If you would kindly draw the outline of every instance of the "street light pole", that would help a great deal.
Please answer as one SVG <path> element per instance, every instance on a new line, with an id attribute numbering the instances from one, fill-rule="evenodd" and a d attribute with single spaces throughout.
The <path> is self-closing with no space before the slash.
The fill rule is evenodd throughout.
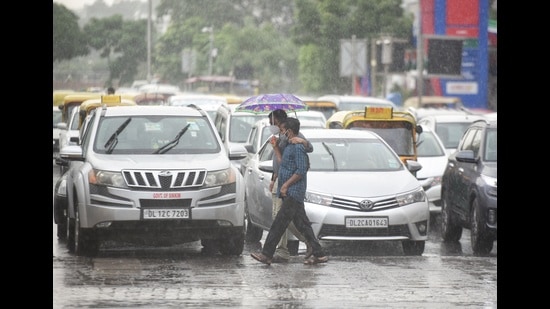
<path id="1" fill-rule="evenodd" d="M 152 13 L 152 0 L 148 0 L 148 13 L 147 34 L 147 82 L 151 84 L 151 33 Z"/>
<path id="2" fill-rule="evenodd" d="M 213 54 L 213 42 L 214 38 L 213 33 L 213 26 L 209 26 L 211 27 L 204 27 L 202 30 L 202 32 L 208 32 L 210 33 L 209 40 L 209 60 L 208 75 L 211 76 L 212 74 Z"/>

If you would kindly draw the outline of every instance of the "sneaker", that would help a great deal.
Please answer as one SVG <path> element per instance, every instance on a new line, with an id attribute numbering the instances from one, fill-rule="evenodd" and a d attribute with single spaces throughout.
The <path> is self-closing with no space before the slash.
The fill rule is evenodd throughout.
<path id="1" fill-rule="evenodd" d="M 328 261 L 328 257 L 326 256 L 317 257 L 315 256 L 311 256 L 310 258 L 305 260 L 303 264 L 310 265 L 322 263 L 326 263 Z"/>
<path id="2" fill-rule="evenodd" d="M 251 256 L 256 260 L 265 264 L 270 265 L 272 261 L 272 259 L 267 257 L 263 253 L 259 252 L 260 253 L 251 253 Z"/>

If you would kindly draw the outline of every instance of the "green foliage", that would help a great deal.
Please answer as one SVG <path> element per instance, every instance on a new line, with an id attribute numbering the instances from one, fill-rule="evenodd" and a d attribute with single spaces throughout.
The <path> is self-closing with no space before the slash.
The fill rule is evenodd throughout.
<path id="1" fill-rule="evenodd" d="M 71 59 L 78 56 L 87 55 L 89 51 L 86 46 L 86 41 L 78 25 L 78 16 L 64 6 L 53 2 L 53 62 Z"/>
<path id="2" fill-rule="evenodd" d="M 147 20 L 129 21 L 124 21 L 121 15 L 113 15 L 113 16 L 101 19 L 93 18 L 84 26 L 83 31 L 87 38 L 88 44 L 93 48 L 100 51 L 100 56 L 108 60 L 110 75 L 105 85 L 112 85 L 114 79 L 120 79 L 119 84 L 124 84 L 133 81 L 134 77 L 137 72 L 137 68 L 140 62 L 146 61 L 147 50 L 146 49 L 146 42 Z"/>
<path id="3" fill-rule="evenodd" d="M 286 91 L 314 93 L 344 93 L 349 91 L 350 77 L 339 77 L 340 39 L 351 39 L 353 34 L 358 39 L 377 38 L 384 35 L 408 39 L 412 32 L 412 16 L 404 16 L 400 0 L 223 0 L 158 0 L 154 14 L 158 27 L 163 20 L 170 20 L 165 32 L 159 38 L 153 35 L 152 50 L 152 72 L 166 82 L 181 85 L 188 76 L 206 75 L 208 71 L 210 44 L 210 33 L 201 31 L 206 27 L 213 27 L 213 46 L 218 52 L 213 60 L 212 73 L 216 75 L 233 75 L 241 79 L 260 80 L 260 92 Z M 143 4 L 123 1 L 112 6 L 111 16 L 89 19 L 83 29 L 84 35 L 78 31 L 77 18 L 72 12 L 58 8 L 57 17 L 54 2 L 54 60 L 70 59 L 83 53 L 89 47 L 100 51 L 100 55 L 107 60 L 110 73 L 108 85 L 118 78 L 120 84 L 131 83 L 147 58 L 146 41 L 147 23 L 144 15 Z M 194 71 L 182 73 L 182 54 L 183 50 L 192 51 L 194 58 Z M 135 7 L 141 19 L 136 21 L 128 21 L 119 13 L 123 4 L 126 8 Z M 99 12 L 105 9 L 105 3 L 99 0 L 86 8 Z"/>

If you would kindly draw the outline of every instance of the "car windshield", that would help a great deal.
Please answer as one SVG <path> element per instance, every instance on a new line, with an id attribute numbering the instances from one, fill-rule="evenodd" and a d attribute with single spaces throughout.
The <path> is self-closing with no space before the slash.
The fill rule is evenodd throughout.
<path id="1" fill-rule="evenodd" d="M 314 151 L 308 154 L 310 161 L 310 171 L 395 171 L 403 168 L 399 157 L 395 156 L 388 147 L 378 140 L 352 139 L 327 139 L 321 140 L 311 139 Z"/>
<path id="2" fill-rule="evenodd" d="M 484 155 L 484 161 L 493 162 L 497 162 L 497 129 L 495 128 L 493 129 L 488 129 L 486 133 L 487 134 L 486 139 Z"/>
<path id="3" fill-rule="evenodd" d="M 471 123 L 469 122 L 456 122 L 452 123 L 437 123 L 435 129 L 437 134 L 447 149 L 457 149 L 458 145 L 463 134 Z"/>
<path id="4" fill-rule="evenodd" d="M 434 134 L 432 131 L 425 131 L 419 134 L 419 138 L 417 142 L 417 153 L 419 157 L 426 157 L 445 156 L 445 150 L 441 148 L 440 144 L 438 143 Z"/>
<path id="5" fill-rule="evenodd" d="M 188 128 L 180 138 L 176 145 L 168 150 L 165 154 L 192 154 L 215 153 L 220 152 L 220 147 L 216 139 L 215 133 L 207 122 L 207 118 L 197 117 L 167 116 L 147 116 L 141 115 L 139 116 L 104 117 L 98 127 L 94 148 L 97 153 L 128 154 L 152 154 L 165 145 L 173 142 L 180 132 L 189 124 Z M 113 138 L 113 142 L 108 142 L 118 129 L 118 133 Z M 131 119 L 125 127 L 121 125 L 131 117 Z"/>

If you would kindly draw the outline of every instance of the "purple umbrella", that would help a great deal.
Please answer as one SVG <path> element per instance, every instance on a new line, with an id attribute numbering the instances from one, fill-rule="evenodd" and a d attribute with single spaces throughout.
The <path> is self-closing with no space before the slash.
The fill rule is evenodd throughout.
<path id="1" fill-rule="evenodd" d="M 275 93 L 273 94 L 263 94 L 251 97 L 247 99 L 236 107 L 234 111 L 239 111 L 250 112 L 258 114 L 265 113 L 269 113 L 274 110 L 278 109 L 282 109 L 286 111 L 294 111 L 307 110 L 308 106 L 301 100 L 293 94 L 279 93 Z"/>

